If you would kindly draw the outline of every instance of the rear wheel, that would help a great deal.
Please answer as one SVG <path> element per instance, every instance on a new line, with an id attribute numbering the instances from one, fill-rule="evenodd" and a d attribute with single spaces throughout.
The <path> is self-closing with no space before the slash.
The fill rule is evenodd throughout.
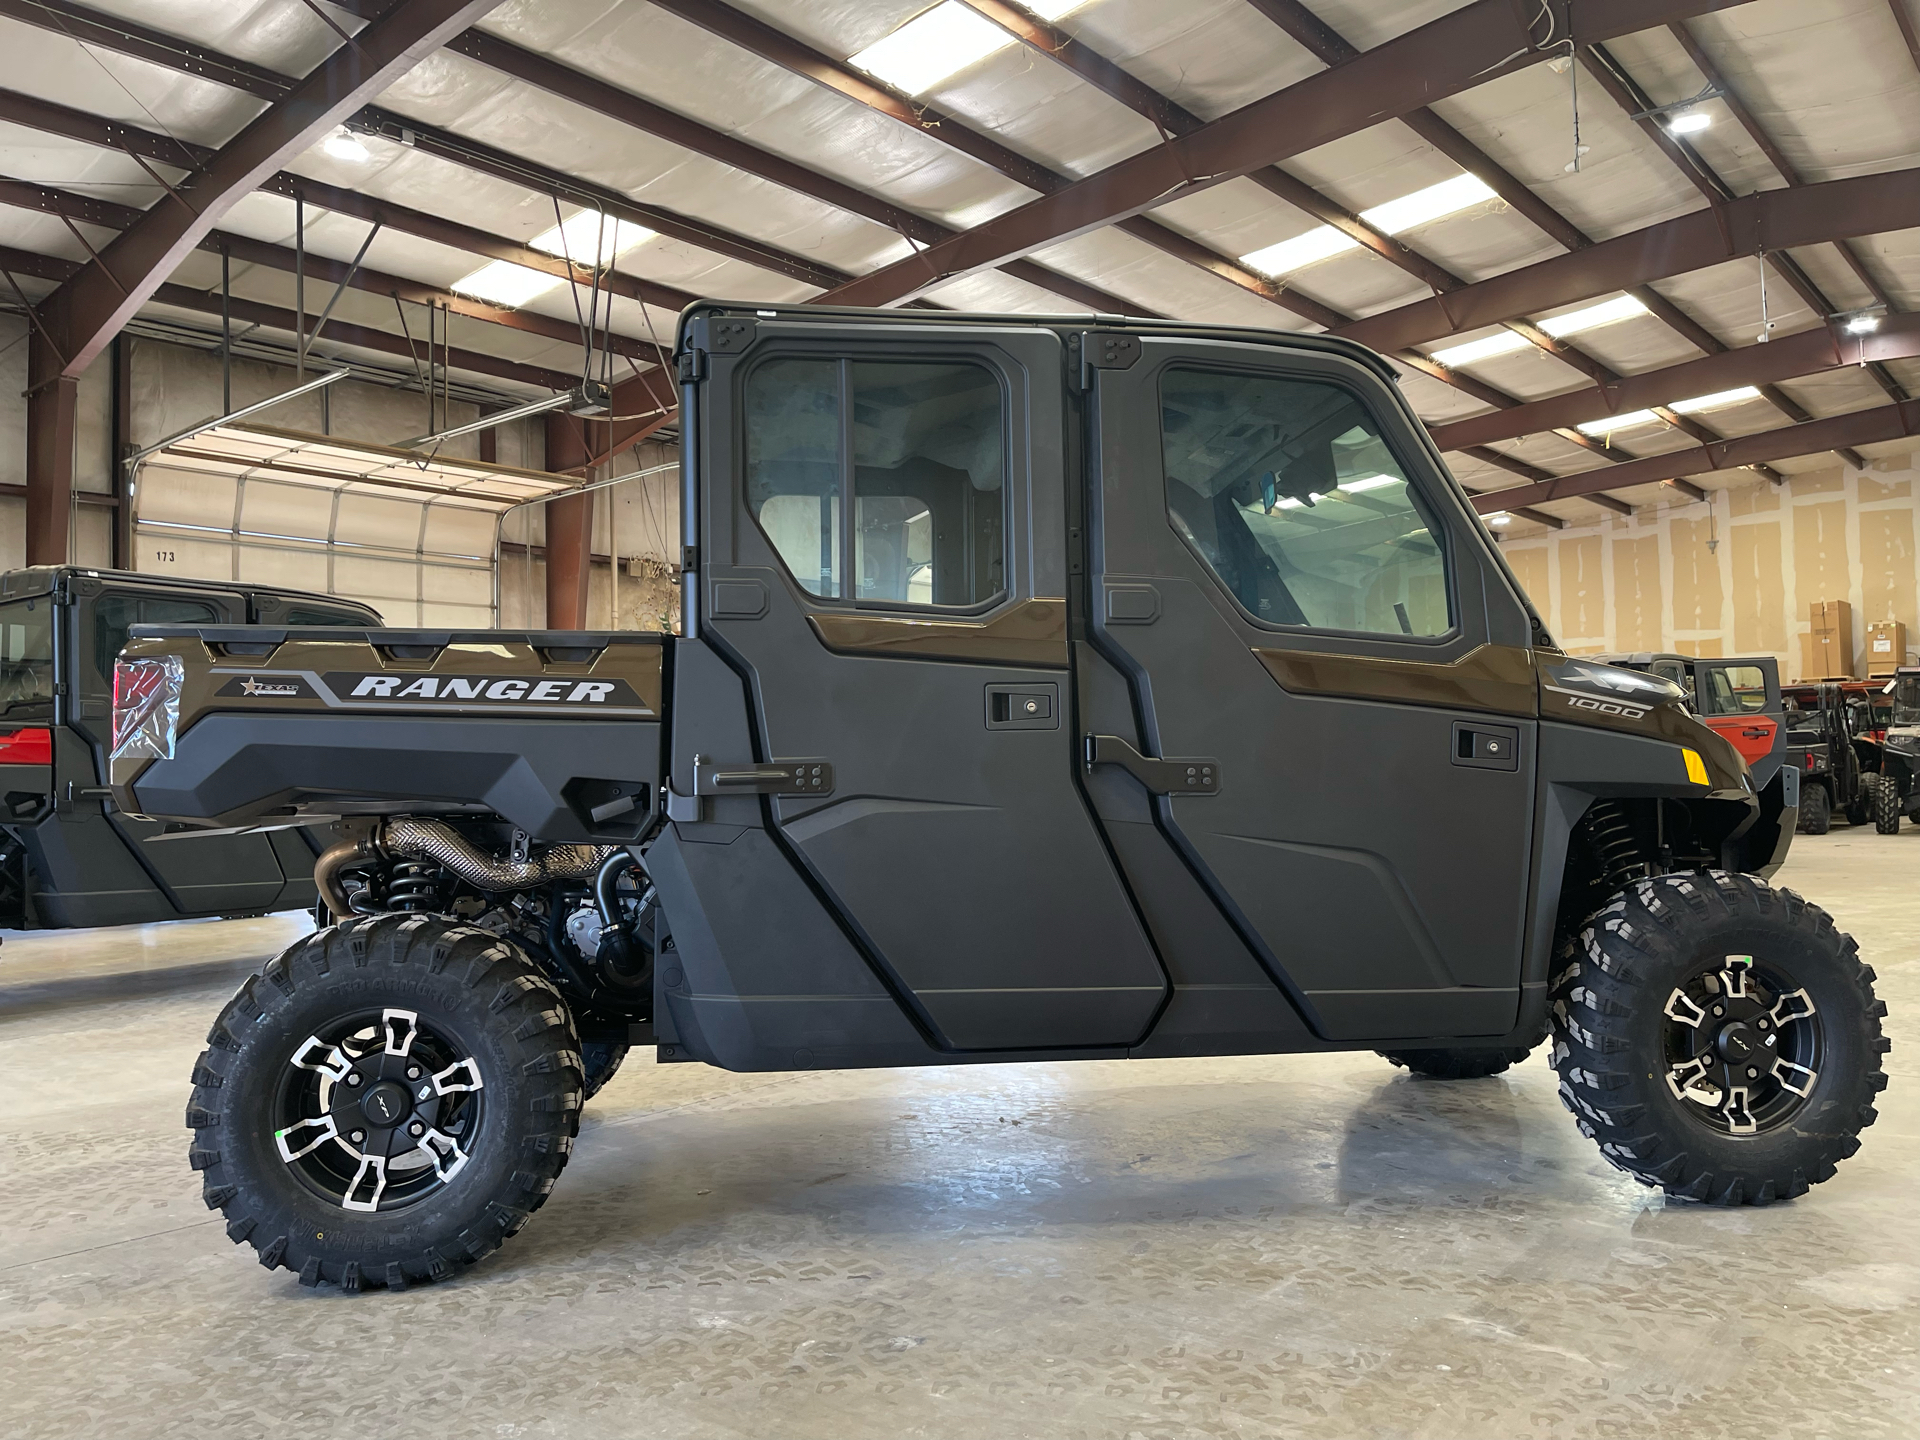
<path id="1" fill-rule="evenodd" d="M 1553 1057 L 1563 1102 L 1611 1164 L 1672 1195 L 1724 1205 L 1759 1204 L 1803 1194 L 1859 1149 L 1858 1132 L 1877 1118 L 1872 1098 L 1886 1086 L 1880 1018 L 1886 1013 L 1854 944 L 1821 909 L 1751 876 L 1711 871 L 1636 882 L 1594 916 L 1552 987 Z"/>
<path id="2" fill-rule="evenodd" d="M 205 1204 L 226 1214 L 229 1239 L 253 1245 L 263 1266 L 293 1269 L 303 1284 L 336 1283 L 348 1290 L 438 1280 L 498 1249 L 544 1201 L 570 1153 L 581 1103 L 582 1065 L 571 1020 L 560 995 L 523 953 L 495 935 L 439 917 L 388 915 L 348 921 L 300 941 L 246 982 L 215 1023 L 195 1070 L 186 1121 L 194 1133 L 188 1159 L 203 1175 Z"/>
<path id="3" fill-rule="evenodd" d="M 1876 832 L 1883 835 L 1892 835 L 1898 833 L 1902 811 L 1902 796 L 1897 778 L 1882 772 L 1873 791 L 1873 809 Z"/>
<path id="4" fill-rule="evenodd" d="M 1477 1079 L 1499 1074 L 1525 1059 L 1534 1046 L 1496 1048 L 1476 1048 L 1468 1047 L 1375 1052 L 1394 1065 L 1426 1077 L 1445 1080 Z"/>
<path id="5" fill-rule="evenodd" d="M 1831 826 L 1832 803 L 1830 793 L 1822 783 L 1810 782 L 1802 785 L 1799 817 L 1799 829 L 1805 833 L 1819 835 L 1828 833 Z"/>

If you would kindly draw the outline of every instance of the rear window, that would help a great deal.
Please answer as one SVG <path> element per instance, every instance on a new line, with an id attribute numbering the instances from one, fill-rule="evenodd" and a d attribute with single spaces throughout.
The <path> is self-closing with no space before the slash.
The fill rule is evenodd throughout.
<path id="1" fill-rule="evenodd" d="M 0 713 L 49 704 L 54 697 L 53 634 L 54 605 L 49 597 L 37 597 L 0 605 Z"/>
<path id="2" fill-rule="evenodd" d="M 360 612 L 325 606 L 296 604 L 288 607 L 285 612 L 275 617 L 275 622 L 288 627 L 327 626 L 349 626 L 362 627 L 377 626 L 383 623 Z"/>
<path id="3" fill-rule="evenodd" d="M 110 592 L 96 600 L 93 611 L 92 673 L 88 677 L 89 689 L 111 694 L 114 661 L 126 643 L 131 626 L 139 624 L 214 625 L 222 622 L 222 616 L 211 603 L 196 600 Z"/>

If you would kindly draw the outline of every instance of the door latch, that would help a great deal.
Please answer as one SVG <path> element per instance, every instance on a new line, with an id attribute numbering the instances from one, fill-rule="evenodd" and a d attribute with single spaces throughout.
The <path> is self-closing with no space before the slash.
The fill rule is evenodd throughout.
<path id="1" fill-rule="evenodd" d="M 1084 737 L 1084 759 L 1088 769 L 1104 764 L 1118 765 L 1140 782 L 1150 793 L 1166 795 L 1214 795 L 1220 792 L 1220 770 L 1216 760 L 1203 758 L 1173 759 L 1144 756 L 1122 737 L 1090 734 Z"/>

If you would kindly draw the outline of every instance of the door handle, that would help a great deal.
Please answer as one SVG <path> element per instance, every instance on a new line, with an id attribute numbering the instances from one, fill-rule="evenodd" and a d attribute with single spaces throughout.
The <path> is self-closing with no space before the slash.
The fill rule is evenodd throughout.
<path id="1" fill-rule="evenodd" d="M 1773 734 L 1772 727 L 1746 727 L 1741 732 L 1743 736 L 1753 738 L 1761 738 Z"/>
<path id="2" fill-rule="evenodd" d="M 730 794 L 829 795 L 834 789 L 834 769 L 832 763 L 821 759 L 779 760 L 720 769 L 710 756 L 694 755 L 694 792 L 696 796 Z"/>
<path id="3" fill-rule="evenodd" d="M 1084 758 L 1087 769 L 1104 764 L 1118 765 L 1140 782 L 1151 794 L 1217 795 L 1220 791 L 1220 768 L 1213 759 L 1169 759 L 1144 756 L 1122 737 L 1090 734 L 1084 737 Z"/>

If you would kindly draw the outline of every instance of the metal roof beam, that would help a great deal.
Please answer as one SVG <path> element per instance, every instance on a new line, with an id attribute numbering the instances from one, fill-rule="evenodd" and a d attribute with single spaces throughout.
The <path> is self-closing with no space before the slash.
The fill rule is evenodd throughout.
<path id="1" fill-rule="evenodd" d="M 1692 397 L 1819 373 L 1844 366 L 1920 357 L 1920 314 L 1894 314 L 1873 334 L 1854 336 L 1833 322 L 1770 341 L 1618 379 L 1609 385 L 1588 387 L 1494 412 L 1431 427 L 1437 445 L 1450 450 L 1559 429 Z"/>
<path id="2" fill-rule="evenodd" d="M 1504 0 L 1476 0 L 1337 67 L 1273 94 L 988 221 L 930 248 L 839 287 L 829 298 L 845 304 L 896 304 L 947 278 L 968 274 L 1241 176 L 1418 108 L 1425 102 L 1461 92 L 1546 58 L 1543 35 L 1528 32 L 1523 11 Z M 1582 27 L 1595 26 L 1588 38 L 1600 40 L 1728 5 L 1734 0 L 1619 0 L 1598 13 L 1581 10 Z M 1563 30 L 1566 5 L 1549 2 L 1535 10 L 1535 18 Z M 691 0 L 663 0 L 676 11 Z"/>
<path id="3" fill-rule="evenodd" d="M 238 200 L 415 66 L 419 60 L 493 8 L 500 0 L 403 0 L 336 51 L 236 135 L 199 171 L 160 201 L 42 304 L 43 318 L 64 375 L 76 378 Z"/>
<path id="4" fill-rule="evenodd" d="M 1595 490 L 1662 482 L 1679 485 L 1685 477 L 1754 466 L 1762 462 L 1796 457 L 1862 444 L 1889 441 L 1920 435 L 1920 401 L 1905 402 L 1787 427 L 1667 454 L 1647 457 L 1616 466 L 1473 496 L 1473 504 L 1481 513 L 1585 495 Z"/>

